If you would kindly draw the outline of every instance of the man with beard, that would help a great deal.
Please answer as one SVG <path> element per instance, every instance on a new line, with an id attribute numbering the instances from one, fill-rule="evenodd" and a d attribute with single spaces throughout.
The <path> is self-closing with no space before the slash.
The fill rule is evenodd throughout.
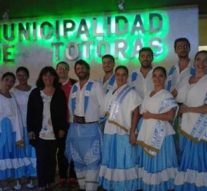
<path id="1" fill-rule="evenodd" d="M 107 93 L 109 93 L 107 92 L 116 86 L 115 78 L 115 74 L 114 76 L 113 71 L 115 64 L 115 60 L 113 56 L 109 54 L 107 54 L 102 57 L 102 67 L 104 72 L 104 76 L 100 81 L 103 86 L 104 92 Z"/>
<path id="2" fill-rule="evenodd" d="M 74 69 L 79 81 L 73 85 L 70 96 L 69 100 L 70 122 L 70 126 L 67 137 L 66 144 L 66 148 L 65 152 L 68 159 L 74 161 L 75 170 L 80 189 L 88 191 L 96 191 L 98 187 L 98 178 L 99 170 L 101 159 L 101 153 L 102 137 L 99 122 L 101 112 L 100 108 L 104 97 L 104 93 L 100 83 L 94 81 L 89 79 L 90 73 L 90 67 L 88 63 L 83 60 L 78 60 L 75 64 Z"/>
<path id="3" fill-rule="evenodd" d="M 178 59 L 178 63 L 174 65 L 169 69 L 167 78 L 166 83 L 166 89 L 172 93 L 175 98 L 177 95 L 177 88 L 179 88 L 179 84 L 183 83 L 186 80 L 184 79 L 188 79 L 189 75 L 193 75 L 195 73 L 193 65 L 190 62 L 189 54 L 190 50 L 190 43 L 188 39 L 186 38 L 179 38 L 175 40 L 174 44 L 174 48 L 175 52 L 177 55 Z"/>
<path id="4" fill-rule="evenodd" d="M 153 53 L 152 49 L 148 47 L 143 47 L 139 52 L 139 59 L 141 66 L 141 67 L 131 73 L 130 81 L 132 86 L 134 87 L 142 99 L 146 96 L 145 95 L 153 89 L 152 78 L 152 69 Z"/>

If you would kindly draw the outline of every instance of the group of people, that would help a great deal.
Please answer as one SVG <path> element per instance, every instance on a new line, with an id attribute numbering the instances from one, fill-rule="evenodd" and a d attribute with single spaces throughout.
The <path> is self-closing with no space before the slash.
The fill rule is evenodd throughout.
<path id="1" fill-rule="evenodd" d="M 42 69 L 37 80 L 35 89 L 26 83 L 29 76 L 28 70 L 23 67 L 18 68 L 16 74 L 19 84 L 11 91 L 15 83 L 15 74 L 8 72 L 2 75 L 0 94 L 0 135 L 1 139 L 0 146 L 0 180 L 11 178 L 19 179 L 24 176 L 31 178 L 37 174 L 39 190 L 52 190 L 55 181 L 56 159 L 57 155 L 60 179 L 62 183 L 66 182 L 68 165 L 69 164 L 72 176 L 77 179 L 80 190 L 91 191 L 96 191 L 99 186 L 106 190 L 123 191 L 165 191 L 169 190 L 184 191 L 203 191 L 207 190 L 207 73 L 207 51 L 198 51 L 192 63 L 189 57 L 190 44 L 187 38 L 178 38 L 174 44 L 175 52 L 178 57 L 178 63 L 172 66 L 167 72 L 163 66 L 153 66 L 153 50 L 146 46 L 139 51 L 140 68 L 130 74 L 126 66 L 120 65 L 115 68 L 115 61 L 113 56 L 107 54 L 102 57 L 102 62 L 104 77 L 97 81 L 90 79 L 90 66 L 85 60 L 78 60 L 73 67 L 78 79 L 77 82 L 68 78 L 69 67 L 67 63 L 61 62 L 57 64 L 56 71 L 53 67 L 47 66 Z M 31 186 L 33 182 L 29 181 L 27 187 Z M 24 79 L 24 85 L 19 82 Z"/>
<path id="2" fill-rule="evenodd" d="M 68 161 L 65 156 L 65 141 L 69 124 L 69 113 L 67 107 L 67 102 L 72 85 L 77 81 L 68 77 L 69 65 L 64 62 L 59 62 L 56 67 L 56 71 L 53 67 L 49 66 L 43 68 L 40 73 L 36 83 L 36 87 L 33 87 L 28 84 L 29 74 L 29 70 L 25 67 L 22 66 L 17 68 L 16 75 L 10 72 L 4 73 L 1 78 L 0 99 L 0 117 L 1 121 L 0 126 L 0 138 L 1 136 L 0 153 L 0 189 L 6 189 L 8 182 L 4 180 L 11 179 L 17 179 L 16 184 L 14 187 L 15 190 L 25 189 L 22 186 L 22 178 L 29 177 L 26 185 L 27 189 L 34 189 L 33 179 L 37 177 L 38 180 L 39 190 L 51 189 L 54 185 L 56 169 L 56 156 L 58 160 L 59 182 L 61 187 L 68 183 L 72 184 L 76 182 L 76 176 L 74 171 L 73 162 L 70 163 L 70 168 L 68 169 Z M 14 88 L 16 77 L 18 81 L 17 85 Z M 70 178 L 67 181 L 69 171 Z"/>

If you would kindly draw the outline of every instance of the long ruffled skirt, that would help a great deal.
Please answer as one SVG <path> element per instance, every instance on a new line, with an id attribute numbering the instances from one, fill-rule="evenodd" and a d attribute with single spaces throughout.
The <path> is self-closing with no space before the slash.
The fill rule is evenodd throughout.
<path id="1" fill-rule="evenodd" d="M 102 161 L 100 170 L 99 179 L 100 184 L 103 188 L 107 190 L 122 191 L 131 191 L 138 190 L 140 186 L 140 182 L 138 176 L 138 170 L 137 165 L 138 167 L 137 145 L 134 146 L 130 144 L 129 140 L 129 136 L 128 134 L 122 135 L 115 134 L 111 135 L 109 134 L 105 134 L 104 137 L 104 143 L 103 148 Z"/>
<path id="2" fill-rule="evenodd" d="M 176 191 L 206 191 L 207 189 L 207 144 L 206 142 L 194 143 L 190 140 L 185 137 L 183 137 L 185 143 L 184 145 L 183 152 L 181 160 L 180 168 L 175 180 L 176 187 Z"/>
<path id="3" fill-rule="evenodd" d="M 7 118 L 3 118 L 0 123 L 1 132 L 0 135 L 0 180 L 4 180 L 10 178 L 16 178 L 14 179 L 20 178 L 26 176 L 30 176 L 30 172 L 34 172 L 34 168 L 31 161 L 27 156 L 24 147 L 20 147 L 16 145 L 16 133 L 12 131 L 12 126 L 11 121 Z"/>
<path id="4" fill-rule="evenodd" d="M 142 149 L 140 163 L 140 168 L 139 173 L 142 179 L 142 189 L 145 191 L 165 191 L 169 190 L 174 189 L 174 181 L 177 171 L 177 159 L 175 146 L 173 136 L 167 136 L 164 141 L 162 146 L 159 152 L 156 156 L 151 156 Z"/>

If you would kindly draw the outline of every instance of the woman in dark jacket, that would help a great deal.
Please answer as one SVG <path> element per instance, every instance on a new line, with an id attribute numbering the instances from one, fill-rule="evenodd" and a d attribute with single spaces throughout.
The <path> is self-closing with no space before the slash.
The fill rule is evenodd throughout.
<path id="1" fill-rule="evenodd" d="M 37 87 L 31 93 L 29 97 L 28 103 L 27 124 L 30 142 L 33 146 L 35 146 L 37 158 L 37 169 L 38 183 L 41 190 L 52 190 L 51 187 L 55 180 L 56 156 L 57 147 L 57 143 L 60 139 L 64 137 L 65 131 L 67 127 L 66 115 L 67 111 L 67 105 L 65 96 L 63 91 L 61 90 L 57 73 L 52 67 L 48 66 L 42 69 L 39 75 L 38 79 L 36 83 Z"/>

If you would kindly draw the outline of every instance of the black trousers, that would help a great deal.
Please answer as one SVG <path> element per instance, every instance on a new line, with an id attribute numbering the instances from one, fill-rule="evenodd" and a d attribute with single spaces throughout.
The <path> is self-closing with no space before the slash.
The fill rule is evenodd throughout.
<path id="1" fill-rule="evenodd" d="M 68 168 L 69 166 L 67 158 L 65 156 L 65 148 L 66 136 L 63 138 L 58 140 L 58 150 L 57 155 L 58 165 L 59 173 L 59 177 L 65 179 L 68 177 Z M 69 172 L 70 178 L 76 178 L 76 175 L 74 170 L 74 166 L 73 162 L 70 162 L 70 170 Z"/>
<path id="2" fill-rule="evenodd" d="M 56 163 L 57 141 L 56 143 L 56 140 L 45 140 L 39 139 L 37 142 L 36 148 L 37 164 L 37 173 L 38 183 L 40 187 L 43 187 L 47 185 L 55 182 Z"/>

